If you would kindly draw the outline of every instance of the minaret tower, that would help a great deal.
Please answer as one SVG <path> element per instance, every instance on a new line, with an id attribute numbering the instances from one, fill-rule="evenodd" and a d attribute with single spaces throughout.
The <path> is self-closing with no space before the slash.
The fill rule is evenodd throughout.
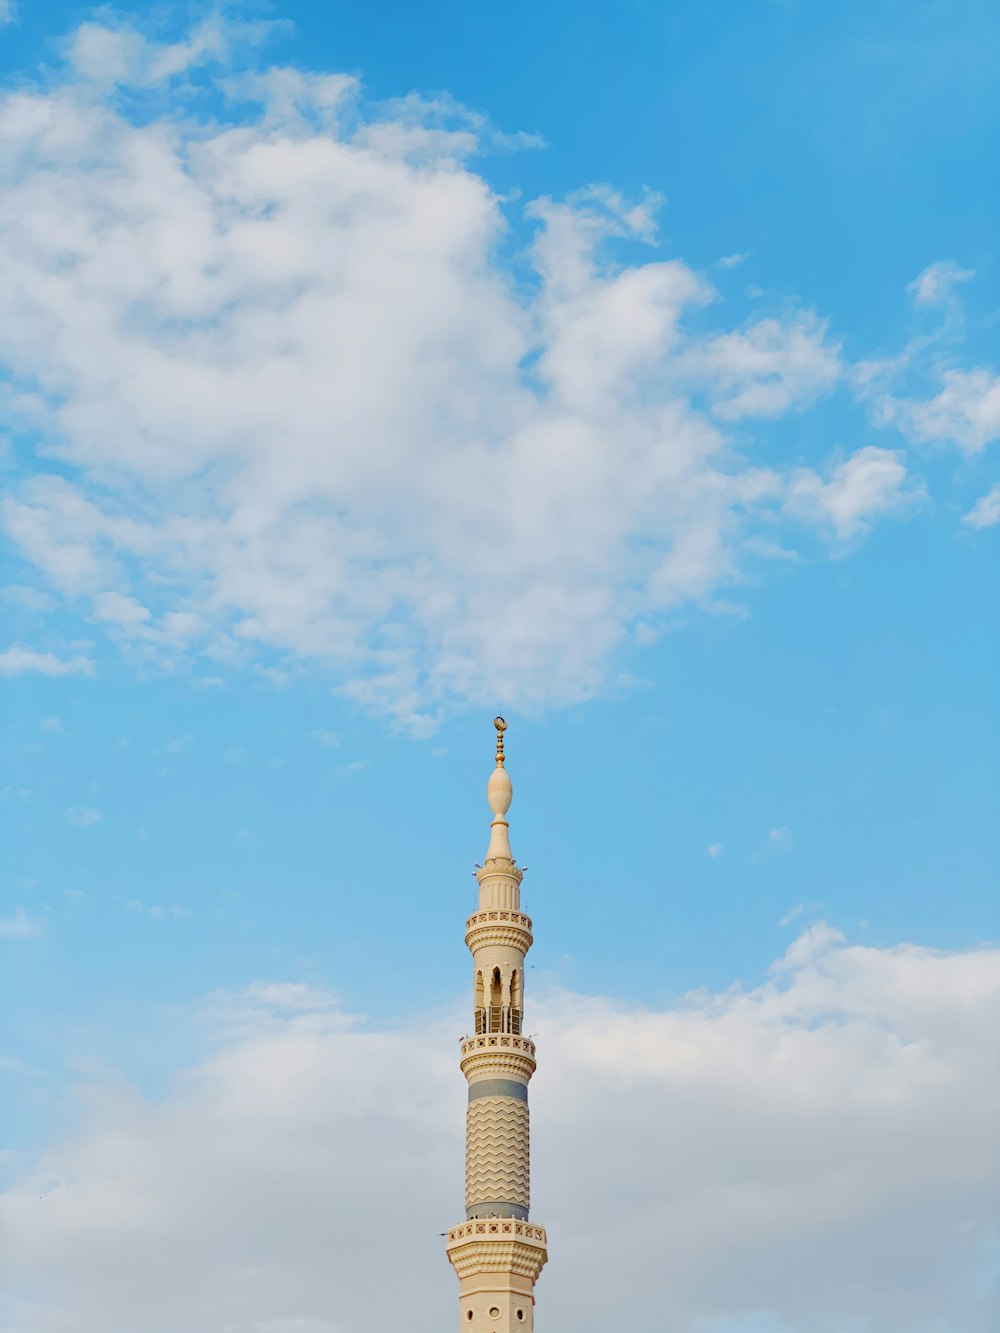
<path id="1" fill-rule="evenodd" d="M 460 1279 L 460 1329 L 467 1333 L 529 1333 L 533 1329 L 534 1285 L 547 1258 L 545 1229 L 529 1221 L 530 1188 L 528 1083 L 536 1067 L 534 1042 L 522 1034 L 525 958 L 533 940 L 531 920 L 520 911 L 520 886 L 524 872 L 514 862 L 509 843 L 507 815 L 512 799 L 512 785 L 505 768 L 503 717 L 496 717 L 496 766 L 488 782 L 487 797 L 493 816 L 490 841 L 484 864 L 475 871 L 479 886 L 477 911 L 467 919 L 465 939 L 473 957 L 474 1033 L 461 1041 L 461 1068 L 468 1082 L 466 1158 L 466 1221 L 448 1231 L 447 1254 Z"/>

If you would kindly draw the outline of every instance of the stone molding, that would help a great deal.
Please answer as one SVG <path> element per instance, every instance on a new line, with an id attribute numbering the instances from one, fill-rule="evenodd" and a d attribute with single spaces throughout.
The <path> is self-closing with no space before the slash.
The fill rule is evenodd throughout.
<path id="1" fill-rule="evenodd" d="M 512 923 L 493 922 L 487 921 L 478 924 L 468 929 L 465 938 L 465 943 L 474 956 L 477 951 L 490 946 L 506 947 L 516 949 L 524 956 L 529 950 L 533 942 L 531 930 Z M 517 913 L 510 913 L 505 915 L 517 917 Z M 500 913 L 491 913 L 486 915 L 500 915 Z"/>
<path id="2" fill-rule="evenodd" d="M 479 1078 L 513 1076 L 527 1083 L 535 1071 L 536 1065 L 534 1044 L 529 1039 L 508 1034 L 466 1038 L 462 1044 L 461 1070 L 470 1083 Z"/>
<path id="3" fill-rule="evenodd" d="M 486 859 L 482 866 L 478 866 L 474 873 L 481 886 L 484 880 L 500 877 L 512 880 L 516 886 L 520 885 L 523 879 L 523 870 L 517 866 L 513 859 L 505 856 L 494 856 Z"/>
<path id="4" fill-rule="evenodd" d="M 546 1237 L 544 1228 L 513 1220 L 474 1221 L 452 1229 L 448 1232 L 447 1255 L 460 1279 L 487 1273 L 518 1275 L 528 1279 L 533 1285 L 547 1260 Z"/>

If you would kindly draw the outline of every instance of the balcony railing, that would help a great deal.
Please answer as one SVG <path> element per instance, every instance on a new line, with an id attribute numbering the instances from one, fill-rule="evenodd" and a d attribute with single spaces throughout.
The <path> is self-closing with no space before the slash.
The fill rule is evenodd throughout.
<path id="1" fill-rule="evenodd" d="M 475 1031 L 477 1035 L 495 1033 L 521 1034 L 522 1028 L 522 1009 L 511 1006 L 477 1008 L 475 1016 Z"/>

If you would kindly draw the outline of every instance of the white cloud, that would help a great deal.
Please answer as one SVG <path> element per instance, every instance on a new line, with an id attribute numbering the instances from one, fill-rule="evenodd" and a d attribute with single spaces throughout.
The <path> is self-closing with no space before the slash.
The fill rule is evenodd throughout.
<path id="1" fill-rule="evenodd" d="M 42 719 L 39 725 L 39 729 L 44 733 L 64 735 L 64 727 L 61 719 L 57 716 L 47 716 Z"/>
<path id="2" fill-rule="evenodd" d="M 791 830 L 786 827 L 772 827 L 768 832 L 763 844 L 754 851 L 751 857 L 751 862 L 758 863 L 775 853 L 788 853 L 792 847 L 792 837 Z"/>
<path id="3" fill-rule="evenodd" d="M 96 808 L 74 806 L 67 809 L 65 815 L 68 823 L 75 827 L 89 827 L 103 820 L 103 812 Z"/>
<path id="4" fill-rule="evenodd" d="M 621 674 L 614 659 L 633 624 L 711 595 L 740 572 L 756 522 L 772 525 L 780 480 L 738 453 L 737 422 L 805 407 L 837 383 L 841 359 L 820 318 L 806 313 L 695 335 L 685 317 L 715 297 L 709 283 L 678 259 L 616 265 L 609 241 L 655 239 L 655 198 L 629 202 L 605 187 L 529 207 L 531 278 L 517 281 L 501 244 L 517 214 L 462 157 L 495 137 L 479 119 L 447 102 L 412 99 L 365 111 L 353 79 L 286 69 L 256 73 L 235 53 L 248 38 L 216 18 L 166 46 L 104 18 L 77 30 L 61 80 L 20 84 L 0 102 L 0 131 L 9 150 L 0 203 L 0 355 L 21 395 L 25 425 L 61 462 L 17 489 L 2 509 L 8 535 L 62 595 L 143 664 L 257 662 L 277 681 L 307 661 L 352 699 L 428 731 L 445 700 L 506 698 L 536 705 L 589 697 Z M 231 121 L 217 94 L 201 117 L 197 82 L 213 61 L 239 104 Z M 161 116 L 147 99 L 136 123 L 113 84 L 151 90 L 173 80 Z M 257 118 L 242 121 L 249 95 L 260 100 Z"/>
<path id="5" fill-rule="evenodd" d="M 978 499 L 970 511 L 963 516 L 963 521 L 973 527 L 978 528 L 984 528 L 993 526 L 1000 522 L 1000 482 L 987 493 Z"/>
<path id="6" fill-rule="evenodd" d="M 18 909 L 13 916 L 0 917 L 0 939 L 19 939 L 38 938 L 44 934 L 44 920 L 31 918 L 22 909 Z"/>
<path id="7" fill-rule="evenodd" d="M 701 366 L 710 378 L 717 414 L 726 421 L 735 421 L 745 417 L 779 417 L 792 408 L 809 405 L 833 387 L 841 375 L 839 348 L 828 343 L 826 325 L 809 311 L 789 320 L 761 319 L 742 330 L 710 337 L 692 353 L 692 363 Z"/>
<path id="8" fill-rule="evenodd" d="M 950 261 L 941 261 L 927 267 L 909 287 L 917 305 L 944 307 L 946 316 L 936 330 L 913 337 L 900 352 L 857 362 L 850 375 L 858 397 L 871 401 L 876 425 L 896 427 L 910 442 L 953 445 L 968 454 L 976 454 L 1000 437 L 1000 376 L 988 367 L 963 368 L 954 364 L 962 336 L 963 317 L 954 288 L 976 275 Z"/>
<path id="9" fill-rule="evenodd" d="M 708 856 L 712 859 L 718 859 L 722 854 L 724 849 L 721 843 L 707 845 L 706 851 Z"/>
<path id="10" fill-rule="evenodd" d="M 822 526 L 828 526 L 838 539 L 848 539 L 866 530 L 875 518 L 898 512 L 913 501 L 917 493 L 915 489 L 907 486 L 907 472 L 899 452 L 868 445 L 835 466 L 826 481 L 813 469 L 803 468 L 794 473 L 790 479 L 785 502 L 788 512 Z"/>
<path id="11" fill-rule="evenodd" d="M 973 270 L 963 269 L 953 261 L 947 260 L 933 263 L 923 270 L 907 289 L 913 296 L 916 305 L 933 306 L 944 304 L 952 294 L 956 286 L 973 278 L 975 274 Z"/>
<path id="12" fill-rule="evenodd" d="M 729 269 L 737 267 L 743 264 L 749 257 L 749 252 L 732 253 L 717 260 L 717 266 L 725 269 Z"/>
<path id="13" fill-rule="evenodd" d="M 814 913 L 820 910 L 821 904 L 817 902 L 810 903 L 800 902 L 794 906 L 779 920 L 778 925 L 783 928 L 788 926 L 800 918 L 806 913 Z"/>
<path id="14" fill-rule="evenodd" d="M 11 584 L 0 587 L 0 598 L 7 604 L 21 612 L 42 612 L 52 610 L 57 604 L 51 595 L 28 585 Z"/>
<path id="15" fill-rule="evenodd" d="M 882 1333 L 993 1333 L 991 1252 L 996 1222 L 995 1034 L 1000 1015 L 1000 951 L 850 947 L 830 928 L 818 925 L 794 941 L 765 984 L 692 994 L 662 1012 L 590 995 L 558 994 L 533 1007 L 541 1063 L 533 1086 L 534 1215 L 550 1228 L 551 1260 L 538 1285 L 539 1318 L 555 1333 L 613 1328 L 743 1329 L 754 1315 L 786 1333 L 834 1333 L 871 1327 Z M 426 1333 L 454 1316 L 457 1288 L 438 1234 L 462 1215 L 463 1084 L 453 1053 L 457 1015 L 421 1016 L 415 1027 L 367 1028 L 316 986 L 260 985 L 241 997 L 217 996 L 209 1011 L 218 1049 L 178 1077 L 160 1102 L 114 1079 L 82 1090 L 80 1131 L 50 1148 L 0 1199 L 6 1241 L 3 1320 L 13 1333 L 201 1333 L 205 1329 L 307 1329 L 333 1333 L 394 1327 L 404 1291 L 407 1327 Z M 393 1283 L 384 1283 L 384 1237 L 391 1224 Z"/>
<path id="16" fill-rule="evenodd" d="M 1000 437 L 1000 376 L 986 368 L 968 370 L 950 369 L 941 373 L 942 390 L 929 399 L 886 397 L 880 405 L 883 418 L 896 423 L 907 436 L 915 441 L 954 444 L 966 453 L 975 454 Z"/>
<path id="17" fill-rule="evenodd" d="M 14 675 L 33 672 L 53 677 L 76 674 L 93 674 L 93 662 L 84 656 L 76 655 L 67 659 L 60 658 L 51 652 L 41 652 L 19 644 L 15 644 L 0 652 L 0 675 Z"/>

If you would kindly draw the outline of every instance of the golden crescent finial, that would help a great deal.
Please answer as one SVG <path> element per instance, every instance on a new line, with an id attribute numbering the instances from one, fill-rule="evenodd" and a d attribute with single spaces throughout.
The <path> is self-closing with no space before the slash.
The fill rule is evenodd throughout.
<path id="1" fill-rule="evenodd" d="M 496 762 L 499 767 L 503 767 L 505 762 L 503 735 L 507 727 L 506 721 L 502 716 L 498 715 L 494 720 L 494 725 L 497 732 L 497 739 Z"/>

